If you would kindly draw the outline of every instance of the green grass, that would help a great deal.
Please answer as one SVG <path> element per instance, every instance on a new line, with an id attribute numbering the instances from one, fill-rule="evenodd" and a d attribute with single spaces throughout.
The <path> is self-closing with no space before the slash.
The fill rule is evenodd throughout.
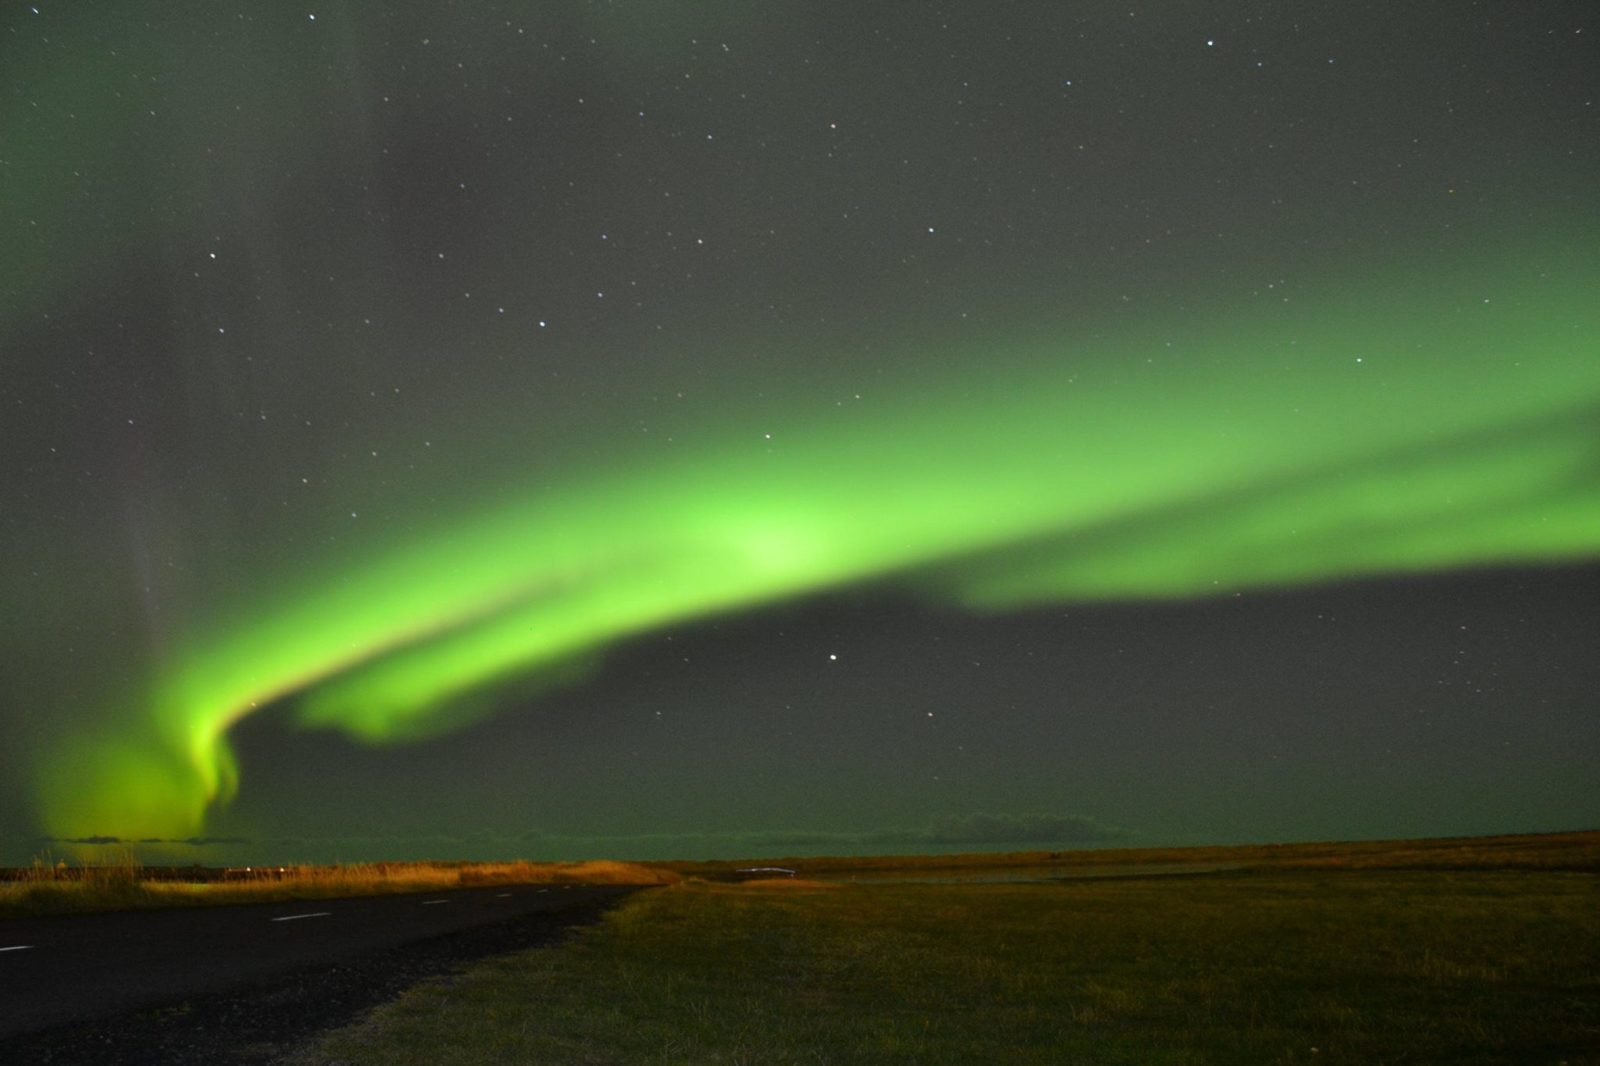
<path id="1" fill-rule="evenodd" d="M 680 885 L 638 895 L 565 946 L 507 956 L 423 985 L 300 1055 L 298 1065 L 544 1063 L 1203 1063 L 1600 1062 L 1600 879 L 1592 872 L 1531 870 L 1297 870 L 1029 884 Z"/>

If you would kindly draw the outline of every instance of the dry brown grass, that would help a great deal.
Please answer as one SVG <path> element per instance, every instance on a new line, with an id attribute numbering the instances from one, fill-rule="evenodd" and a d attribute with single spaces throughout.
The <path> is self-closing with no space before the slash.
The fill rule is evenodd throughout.
<path id="1" fill-rule="evenodd" d="M 75 866 L 38 860 L 15 880 L 0 885 L 0 917 L 88 912 L 418 892 L 491 884 L 553 884 L 664 885 L 680 880 L 673 871 L 639 864 L 599 860 L 569 863 L 502 862 L 490 863 L 433 863 L 427 862 L 270 866 L 231 871 L 225 879 L 204 882 L 146 878 L 144 869 L 130 852 L 111 863 Z"/>
<path id="2" fill-rule="evenodd" d="M 129 851 L 101 864 L 74 867 L 41 859 L 0 886 L 0 917 L 427 891 L 470 885 L 526 883 L 667 884 L 686 878 L 729 880 L 752 861 L 633 863 L 600 860 L 570 863 L 502 862 L 397 862 L 259 867 L 203 883 L 152 877 Z M 1171 848 L 1143 848 L 950 855 L 762 859 L 758 864 L 796 868 L 805 876 L 745 882 L 775 889 L 817 887 L 821 879 L 999 874 L 1047 879 L 1101 871 L 1123 873 L 1184 865 L 1283 871 L 1302 870 L 1384 870 L 1600 872 L 1600 831 L 1464 838 Z"/>
<path id="3" fill-rule="evenodd" d="M 1040 878 L 1110 867 L 1201 865 L 1272 869 L 1427 870 L 1528 870 L 1600 872 L 1600 830 L 1570 832 L 1431 839 L 1207 846 L 1175 848 L 1125 848 L 932 855 L 773 857 L 733 861 L 673 862 L 662 864 L 687 877 L 726 878 L 755 863 L 795 868 L 810 876 L 940 874 L 957 871 L 1025 871 Z"/>

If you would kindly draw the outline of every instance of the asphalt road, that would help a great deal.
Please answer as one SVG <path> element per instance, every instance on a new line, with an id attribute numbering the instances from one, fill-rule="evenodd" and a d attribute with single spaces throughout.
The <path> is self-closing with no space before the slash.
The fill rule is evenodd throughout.
<path id="1" fill-rule="evenodd" d="M 514 920 L 542 912 L 593 912 L 635 890 L 619 886 L 489 886 L 418 894 L 0 920 L 0 1041 L 25 1033 L 215 993 L 291 972 L 312 970 L 375 951 Z"/>

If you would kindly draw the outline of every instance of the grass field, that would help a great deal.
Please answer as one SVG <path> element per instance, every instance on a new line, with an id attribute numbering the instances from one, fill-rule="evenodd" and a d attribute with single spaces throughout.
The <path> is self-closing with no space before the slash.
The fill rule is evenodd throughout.
<path id="1" fill-rule="evenodd" d="M 570 883 L 660 885 L 676 881 L 679 876 L 669 870 L 628 863 L 597 861 L 566 863 L 503 862 L 499 863 L 372 863 L 313 866 L 262 867 L 222 879 L 192 880 L 153 877 L 130 856 L 116 862 L 76 867 L 40 862 L 0 883 L 0 918 L 321 898 L 428 891 L 483 884 L 529 884 Z"/>
<path id="2" fill-rule="evenodd" d="M 297 1065 L 541 1063 L 1587 1063 L 1600 1062 L 1600 877 L 1593 866 L 1595 835 L 1586 833 L 1589 857 L 1570 870 L 1548 861 L 1549 848 L 1499 849 L 1499 869 L 1486 858 L 1420 870 L 1399 844 L 1389 869 L 1372 847 L 1342 862 L 1331 848 L 1314 864 L 1203 875 L 1002 884 L 768 881 L 737 885 L 692 880 L 637 896 L 563 947 L 506 956 L 422 986 L 301 1054 Z"/>
<path id="3" fill-rule="evenodd" d="M 802 857 L 758 860 L 763 864 L 799 868 L 812 877 L 843 878 L 901 877 L 924 874 L 942 876 L 969 873 L 1028 871 L 1047 877 L 1093 872 L 1105 867 L 1188 865 L 1243 866 L 1278 869 L 1534 869 L 1600 872 L 1600 830 L 1403 840 L 1229 845 L 1170 848 L 1103 848 L 1095 850 L 913 855 Z M 660 863 L 683 876 L 715 879 L 755 860 Z"/>

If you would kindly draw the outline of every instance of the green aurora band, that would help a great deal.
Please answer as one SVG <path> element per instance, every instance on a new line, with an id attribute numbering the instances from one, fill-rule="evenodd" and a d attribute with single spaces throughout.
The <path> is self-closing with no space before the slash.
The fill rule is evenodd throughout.
<path id="1" fill-rule="evenodd" d="M 1471 268 L 1395 271 L 1316 299 L 1182 329 L 1150 320 L 1098 339 L 1013 338 L 1002 351 L 927 353 L 947 369 L 858 404 L 794 402 L 777 424 L 724 424 L 701 443 L 617 458 L 530 491 L 507 491 L 439 528 L 357 558 L 312 560 L 236 616 L 204 619 L 104 714 L 102 735 L 76 739 L 42 763 L 36 790 L 45 828 L 60 836 L 183 837 L 239 785 L 227 730 L 255 710 L 288 700 L 301 722 L 375 742 L 427 736 L 490 708 L 507 686 L 562 682 L 608 644 L 666 625 L 870 581 L 985 610 L 1067 601 L 1194 597 L 1363 576 L 1588 560 L 1600 552 L 1600 320 L 1591 251 L 1559 242 Z"/>

